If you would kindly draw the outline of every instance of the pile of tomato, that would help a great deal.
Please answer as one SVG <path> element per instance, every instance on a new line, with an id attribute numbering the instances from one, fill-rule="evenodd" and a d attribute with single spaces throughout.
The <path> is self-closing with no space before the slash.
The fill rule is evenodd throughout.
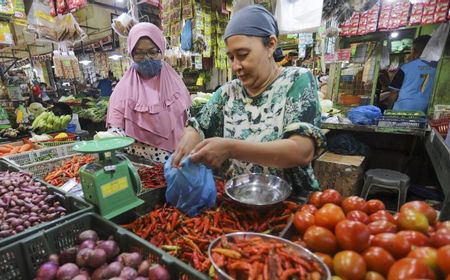
<path id="1" fill-rule="evenodd" d="M 321 258 L 330 269 L 333 275 L 333 280 L 346 279 L 356 280 L 361 279 L 369 280 L 436 279 L 443 279 L 450 280 L 450 221 L 441 222 L 437 220 L 437 213 L 433 208 L 423 201 L 414 201 L 406 203 L 402 206 L 399 213 L 392 214 L 386 210 L 383 202 L 376 199 L 366 201 L 358 196 L 342 197 L 336 190 L 328 189 L 322 192 L 316 192 L 312 194 L 307 204 L 303 205 L 296 213 L 294 217 L 294 224 L 298 234 L 294 234 L 291 239 L 295 242 L 308 248 Z"/>

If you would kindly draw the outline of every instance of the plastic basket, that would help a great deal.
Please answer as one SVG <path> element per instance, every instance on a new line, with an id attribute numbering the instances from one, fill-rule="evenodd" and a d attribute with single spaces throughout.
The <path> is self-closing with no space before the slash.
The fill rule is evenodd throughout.
<path id="1" fill-rule="evenodd" d="M 57 189 L 50 186 L 44 182 L 34 179 L 49 187 L 49 192 L 56 196 L 57 199 L 61 204 L 67 211 L 66 215 L 51 221 L 43 223 L 33 227 L 31 227 L 20 233 L 6 238 L 0 239 L 0 249 L 6 245 L 30 235 L 41 230 L 49 228 L 54 226 L 68 219 L 76 217 L 87 212 L 93 211 L 93 206 L 90 204 L 73 196 L 67 196 L 61 191 Z M 9 165 L 4 161 L 0 161 L 0 171 L 7 171 L 7 170 L 16 172 L 18 171 L 27 172 L 16 167 Z M 0 259 L 0 268 L 3 265 Z M 2 276 L 0 279 L 4 279 Z"/>
<path id="2" fill-rule="evenodd" d="M 433 119 L 434 120 L 438 120 L 444 118 L 450 118 L 450 105 L 445 105 L 439 104 L 434 106 Z"/>
<path id="3" fill-rule="evenodd" d="M 440 134 L 444 136 L 447 135 L 447 134 L 449 130 L 450 117 L 446 117 L 448 118 L 443 118 L 435 120 L 430 120 L 429 124 L 430 124 L 431 127 L 436 129 Z"/>
<path id="4" fill-rule="evenodd" d="M 25 169 L 28 165 L 33 164 L 39 162 L 43 162 L 47 160 L 39 160 L 50 155 L 54 158 L 59 158 L 74 154 L 73 148 L 74 144 L 73 144 L 62 145 L 38 150 L 34 150 L 29 152 L 15 155 L 5 156 L 4 159 L 11 164 Z"/>
<path id="5" fill-rule="evenodd" d="M 112 235 L 119 245 L 122 252 L 126 252 L 139 251 L 144 257 L 149 256 L 150 261 L 162 263 L 167 268 L 171 275 L 171 279 L 180 279 L 182 274 L 189 279 L 209 279 L 207 276 L 198 272 L 188 265 L 173 257 L 148 242 L 141 239 L 135 235 L 93 213 L 88 213 L 73 219 L 69 220 L 50 229 L 41 232 L 0 249 L 0 279 L 5 280 L 18 280 L 33 279 L 37 270 L 42 263 L 46 262 L 49 255 L 53 253 L 58 253 L 76 244 L 77 235 L 84 230 L 91 229 L 96 231 L 101 239 L 106 239 Z"/>
<path id="6" fill-rule="evenodd" d="M 410 119 L 406 118 L 392 117 L 383 116 L 376 119 L 377 125 L 378 127 L 382 127 L 403 128 L 423 128 L 425 127 L 427 122 L 425 118 L 416 118 Z"/>
<path id="7" fill-rule="evenodd" d="M 26 143 L 33 144 L 37 144 L 43 146 L 49 147 L 50 146 L 54 146 L 67 144 L 75 142 L 78 138 L 78 136 L 74 134 L 69 133 L 65 133 L 69 136 L 63 138 L 57 139 L 53 139 L 42 141 L 34 142 L 30 141 L 30 138 L 23 138 L 23 142 Z M 48 135 L 54 137 L 58 135 L 60 133 L 53 133 Z"/>
<path id="8" fill-rule="evenodd" d="M 80 155 L 82 154 L 75 153 L 64 157 L 52 159 L 52 160 L 45 161 L 32 164 L 29 165 L 25 168 L 24 169 L 31 173 L 38 178 L 42 180 L 43 180 L 48 173 L 52 171 L 57 167 L 59 167 L 62 163 L 62 162 L 70 159 L 74 156 L 76 155 Z M 94 156 L 98 156 L 95 153 Z"/>

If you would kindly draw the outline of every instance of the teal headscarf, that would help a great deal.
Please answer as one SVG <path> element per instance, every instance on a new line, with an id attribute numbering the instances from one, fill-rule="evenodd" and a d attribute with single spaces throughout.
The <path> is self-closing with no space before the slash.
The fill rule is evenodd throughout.
<path id="1" fill-rule="evenodd" d="M 250 5 L 235 13 L 232 17 L 227 26 L 225 31 L 224 38 L 225 40 L 230 37 L 236 35 L 242 35 L 262 37 L 267 37 L 272 35 L 279 36 L 278 26 L 276 21 L 273 15 L 261 5 Z"/>

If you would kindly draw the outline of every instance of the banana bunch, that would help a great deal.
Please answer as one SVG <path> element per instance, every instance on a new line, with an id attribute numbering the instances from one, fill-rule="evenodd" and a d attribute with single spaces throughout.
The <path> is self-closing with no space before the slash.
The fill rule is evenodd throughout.
<path id="1" fill-rule="evenodd" d="M 59 116 L 55 116 L 53 112 L 46 112 L 42 113 L 34 120 L 32 124 L 32 128 L 34 131 L 45 132 L 61 130 L 66 129 L 71 119 L 70 115 Z"/>

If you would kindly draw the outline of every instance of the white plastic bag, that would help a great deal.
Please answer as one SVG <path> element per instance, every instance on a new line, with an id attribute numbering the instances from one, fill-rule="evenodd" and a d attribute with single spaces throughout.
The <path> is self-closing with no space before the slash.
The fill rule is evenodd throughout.
<path id="1" fill-rule="evenodd" d="M 440 25 L 437 30 L 433 32 L 432 36 L 425 48 L 420 58 L 423 60 L 431 62 L 432 61 L 439 61 L 441 57 L 446 44 L 447 39 L 450 28 L 450 23 L 449 22 Z"/>
<path id="2" fill-rule="evenodd" d="M 320 26 L 321 22 L 322 14 L 323 0 L 277 0 L 275 13 L 275 17 L 277 20 L 280 34 L 285 34 L 307 32 L 316 32 Z"/>

